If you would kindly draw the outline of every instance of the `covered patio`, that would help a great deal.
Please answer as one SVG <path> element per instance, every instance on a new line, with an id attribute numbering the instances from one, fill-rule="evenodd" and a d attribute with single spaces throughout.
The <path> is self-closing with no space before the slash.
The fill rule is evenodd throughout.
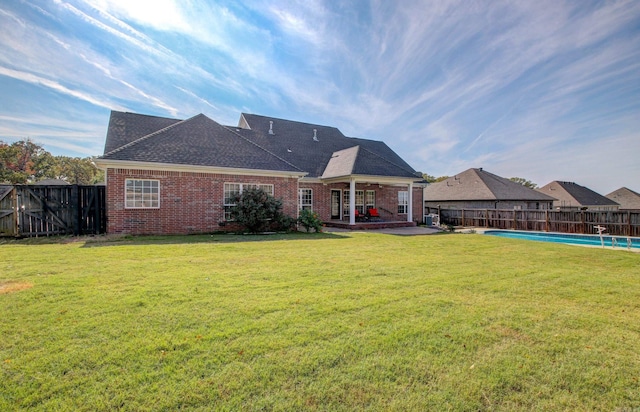
<path id="1" fill-rule="evenodd" d="M 420 182 L 417 176 L 404 170 L 394 170 L 398 167 L 389 163 L 384 165 L 393 169 L 381 174 L 381 166 L 379 159 L 366 150 L 361 150 L 359 145 L 354 147 L 334 152 L 320 179 L 323 184 L 348 184 L 347 189 L 341 191 L 340 198 L 332 199 L 332 205 L 331 220 L 326 222 L 326 226 L 341 227 L 360 230 L 375 229 L 390 227 L 410 227 L 416 225 L 413 219 L 413 189 L 415 184 Z M 402 191 L 402 204 L 400 204 L 399 195 L 394 201 L 393 205 L 387 203 L 386 208 L 380 207 L 375 200 L 371 206 L 363 199 L 356 201 L 356 194 L 358 184 L 363 195 L 365 191 L 362 186 L 382 189 L 384 187 L 394 187 Z M 387 214 L 387 219 L 361 220 L 357 217 L 368 214 L 368 207 L 379 208 Z M 356 173 L 359 168 L 363 171 L 371 171 L 375 173 Z M 393 206 L 403 210 L 396 213 L 392 211 Z M 376 190 L 369 190 L 369 192 L 376 192 Z M 349 192 L 345 197 L 341 195 Z M 406 217 L 400 221 L 399 217 Z"/>

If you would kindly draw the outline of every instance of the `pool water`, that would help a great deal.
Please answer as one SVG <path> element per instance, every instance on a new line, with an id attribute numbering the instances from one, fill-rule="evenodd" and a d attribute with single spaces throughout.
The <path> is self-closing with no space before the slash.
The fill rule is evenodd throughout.
<path id="1" fill-rule="evenodd" d="M 559 243 L 577 245 L 598 246 L 602 246 L 601 240 L 599 235 L 584 235 L 557 233 L 531 232 L 517 231 L 494 230 L 489 230 L 484 232 L 485 235 L 489 235 L 503 237 L 528 240 Z M 640 237 L 629 238 L 621 236 L 617 236 L 603 235 L 604 245 L 610 247 L 625 248 L 629 247 L 628 242 L 631 242 L 630 248 L 640 248 Z"/>

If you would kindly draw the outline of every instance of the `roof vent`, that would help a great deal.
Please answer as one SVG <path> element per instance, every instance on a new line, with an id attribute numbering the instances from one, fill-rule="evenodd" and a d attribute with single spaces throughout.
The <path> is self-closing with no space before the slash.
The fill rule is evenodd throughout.
<path id="1" fill-rule="evenodd" d="M 313 129 L 314 135 L 313 134 L 313 139 L 314 141 L 318 141 L 317 134 L 317 129 Z"/>
<path id="2" fill-rule="evenodd" d="M 270 125 L 269 132 L 267 132 L 271 135 L 274 135 L 273 126 L 273 121 L 269 121 Z"/>

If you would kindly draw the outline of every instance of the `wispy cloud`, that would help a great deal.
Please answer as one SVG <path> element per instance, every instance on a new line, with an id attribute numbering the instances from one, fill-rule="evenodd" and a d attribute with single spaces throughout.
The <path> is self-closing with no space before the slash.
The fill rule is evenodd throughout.
<path id="1" fill-rule="evenodd" d="M 94 105 L 109 108 L 113 107 L 115 103 L 104 100 L 102 100 L 84 92 L 70 89 L 62 85 L 57 82 L 28 73 L 15 70 L 0 66 L 0 75 L 10 77 L 18 80 L 48 88 L 60 93 L 85 101 Z"/>
<path id="2" fill-rule="evenodd" d="M 549 0 L 526 2 L 471 0 L 429 0 L 342 2 L 281 0 L 236 2 L 159 0 L 153 3 L 124 0 L 56 0 L 52 2 L 16 2 L 0 5 L 0 80 L 31 85 L 43 103 L 49 94 L 66 97 L 108 113 L 107 107 L 184 118 L 201 111 L 224 123 L 231 123 L 240 110 L 337 126 L 347 135 L 384 140 L 416 168 L 432 174 L 451 174 L 467 168 L 482 166 L 533 179 L 527 172 L 539 174 L 561 172 L 559 159 L 564 159 L 564 168 L 584 171 L 578 162 L 592 159 L 584 148 L 596 149 L 599 142 L 623 142 L 630 146 L 618 154 L 617 165 L 635 170 L 627 154 L 640 151 L 633 139 L 640 127 L 640 83 L 637 74 L 640 69 L 640 2 L 619 0 L 610 2 Z M 520 173 L 508 169 L 519 164 L 528 166 Z M 16 114 L 9 108 L 6 117 Z"/>

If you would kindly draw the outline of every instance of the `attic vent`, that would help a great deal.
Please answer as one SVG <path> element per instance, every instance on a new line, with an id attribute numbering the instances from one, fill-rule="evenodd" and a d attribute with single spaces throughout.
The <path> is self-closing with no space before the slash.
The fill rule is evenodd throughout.
<path id="1" fill-rule="evenodd" d="M 269 121 L 270 125 L 269 132 L 267 132 L 271 135 L 274 135 L 273 126 L 273 121 Z"/>
<path id="2" fill-rule="evenodd" d="M 314 135 L 313 134 L 313 139 L 314 141 L 318 141 L 317 134 L 317 129 L 313 129 Z"/>

